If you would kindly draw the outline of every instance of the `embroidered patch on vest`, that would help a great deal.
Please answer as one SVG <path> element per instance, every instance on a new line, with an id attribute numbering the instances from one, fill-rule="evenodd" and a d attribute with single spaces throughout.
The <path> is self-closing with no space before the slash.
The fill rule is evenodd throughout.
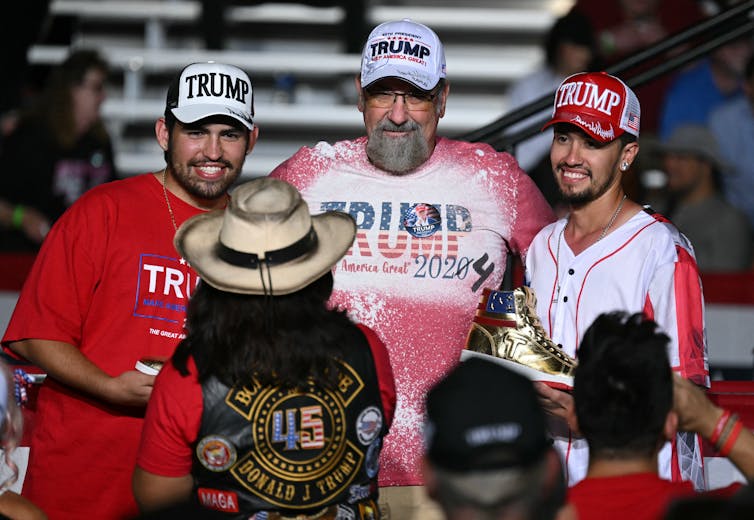
<path id="1" fill-rule="evenodd" d="M 199 501 L 203 507 L 225 512 L 231 512 L 235 513 L 239 512 L 238 501 L 236 492 L 205 488 L 198 488 L 197 493 Z"/>
<path id="2" fill-rule="evenodd" d="M 343 364 L 337 388 L 331 391 L 312 387 L 306 392 L 263 387 L 258 384 L 231 389 L 225 399 L 226 404 L 243 416 L 253 425 L 254 450 L 241 454 L 237 463 L 228 471 L 242 487 L 273 505 L 290 509 L 311 509 L 327 505 L 335 497 L 347 490 L 359 473 L 365 458 L 365 449 L 349 439 L 346 408 L 362 389 L 364 384 L 357 372 L 347 364 Z"/>
<path id="3" fill-rule="evenodd" d="M 360 442 L 364 445 L 368 445 L 380 434 L 382 426 L 382 415 L 378 408 L 370 405 L 359 414 L 357 421 L 357 434 Z"/>
<path id="4" fill-rule="evenodd" d="M 237 455 L 235 447 L 228 440 L 221 436 L 212 435 L 202 438 L 197 446 L 196 450 L 197 456 L 202 465 L 209 470 L 215 472 L 219 472 L 224 471 L 231 467 L 237 460 Z"/>

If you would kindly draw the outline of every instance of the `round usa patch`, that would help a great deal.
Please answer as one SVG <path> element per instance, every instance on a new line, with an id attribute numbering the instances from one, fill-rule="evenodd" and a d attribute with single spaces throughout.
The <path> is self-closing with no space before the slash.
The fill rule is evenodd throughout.
<path id="1" fill-rule="evenodd" d="M 237 460 L 237 454 L 234 446 L 226 438 L 216 435 L 211 435 L 203 438 L 198 444 L 196 450 L 197 456 L 202 465 L 207 469 L 214 472 L 219 472 L 224 471 L 231 467 Z"/>
<path id="2" fill-rule="evenodd" d="M 369 445 L 380 433 L 382 425 L 382 415 L 380 411 L 377 407 L 371 406 L 364 409 L 359 415 L 357 419 L 356 429 L 359 441 L 364 445 Z"/>

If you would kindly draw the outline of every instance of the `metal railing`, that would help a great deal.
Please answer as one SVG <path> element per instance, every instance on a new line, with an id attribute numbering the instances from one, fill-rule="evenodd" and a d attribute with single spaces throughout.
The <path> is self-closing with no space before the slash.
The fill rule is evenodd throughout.
<path id="1" fill-rule="evenodd" d="M 631 88 L 635 88 L 673 71 L 740 37 L 754 33 L 754 0 L 745 0 L 695 25 L 668 37 L 664 40 L 613 65 L 605 68 L 606 72 L 618 76 Z M 555 91 L 521 107 L 478 129 L 459 136 L 458 139 L 476 142 L 487 142 L 498 150 L 512 151 L 516 144 L 538 133 L 548 117 L 544 117 L 515 132 L 505 133 L 509 127 L 552 106 Z M 652 67 L 640 72 L 634 71 L 654 58 L 674 50 L 678 52 Z"/>

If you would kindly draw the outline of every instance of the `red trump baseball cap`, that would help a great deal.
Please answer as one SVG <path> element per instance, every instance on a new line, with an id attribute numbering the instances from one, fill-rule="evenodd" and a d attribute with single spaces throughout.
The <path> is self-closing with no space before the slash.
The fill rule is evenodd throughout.
<path id="1" fill-rule="evenodd" d="M 593 138 L 600 142 L 611 142 L 626 132 L 638 138 L 640 125 L 640 104 L 636 95 L 622 80 L 605 72 L 582 72 L 570 76 L 561 83 L 555 94 L 552 118 L 543 126 L 542 130 L 556 123 L 565 123 L 572 124 L 580 128 Z"/>

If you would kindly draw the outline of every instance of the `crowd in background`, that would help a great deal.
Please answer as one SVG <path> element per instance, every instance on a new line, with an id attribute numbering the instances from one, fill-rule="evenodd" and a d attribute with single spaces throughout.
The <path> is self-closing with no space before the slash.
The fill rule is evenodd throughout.
<path id="1" fill-rule="evenodd" d="M 706 56 L 635 89 L 642 107 L 642 152 L 632 168 L 633 175 L 624 179 L 627 191 L 636 199 L 668 217 L 692 240 L 702 272 L 746 272 L 754 268 L 754 197 L 754 169 L 751 154 L 754 144 L 754 48 L 752 35 L 734 39 Z M 578 0 L 569 12 L 554 23 L 542 43 L 546 59 L 541 68 L 515 82 L 507 91 L 511 111 L 551 91 L 565 77 L 581 70 L 601 70 L 702 21 L 736 2 L 712 6 L 695 0 L 616 1 L 599 8 L 599 2 Z M 551 133 L 546 131 L 522 141 L 515 148 L 517 159 L 532 177 L 555 209 L 559 210 L 559 194 L 552 182 L 548 151 Z M 630 70 L 633 76 L 673 56 L 677 49 Z M 533 116 L 507 129 L 511 133 L 537 119 Z"/>
<path id="2" fill-rule="evenodd" d="M 231 497 L 274 520 L 298 511 L 307 518 L 460 519 L 480 510 L 490 518 L 599 518 L 610 477 L 629 484 L 625 509 L 632 513 L 648 491 L 654 493 L 647 518 L 659 519 L 672 498 L 691 497 L 700 478 L 702 437 L 751 477 L 754 470 L 747 461 L 754 441 L 738 418 L 710 404 L 696 386 L 675 381 L 672 371 L 707 388 L 709 376 L 699 271 L 742 272 L 754 270 L 754 202 L 752 198 L 754 127 L 754 39 L 742 37 L 635 93 L 618 78 L 596 72 L 711 15 L 695 0 L 618 1 L 610 13 L 589 0 L 580 0 L 553 25 L 544 42 L 545 64 L 510 88 L 511 111 L 573 79 L 618 92 L 626 113 L 641 105 L 642 155 L 637 120 L 597 116 L 575 123 L 555 109 L 543 135 L 518 144 L 514 154 L 436 135 L 450 90 L 441 40 L 430 28 L 407 20 L 386 23 L 370 32 L 355 83 L 366 136 L 302 148 L 265 177 L 236 185 L 243 164 L 258 139 L 250 78 L 232 65 L 205 63 L 185 66 L 167 90 L 165 113 L 155 124 L 157 142 L 165 153 L 165 168 L 118 182 L 111 141 L 100 115 L 109 66 L 96 50 L 77 50 L 52 71 L 30 105 L 6 118 L 0 149 L 0 225 L 3 249 L 34 252 L 43 247 L 2 342 L 8 356 L 33 362 L 47 371 L 27 494 L 52 517 L 65 518 L 110 508 L 106 515 L 145 513 L 204 496 L 213 510 L 239 512 L 211 486 L 238 488 L 237 456 L 256 462 L 271 451 L 250 441 L 253 421 L 274 415 L 276 442 L 321 448 L 330 437 L 350 446 L 348 454 L 326 449 L 294 476 L 337 460 L 355 470 L 352 487 L 328 488 L 315 511 L 304 494 L 328 487 L 314 478 L 285 501 L 279 492 L 251 488 Z M 584 344 L 584 364 L 576 373 L 574 392 L 556 392 L 469 361 L 457 368 L 459 340 L 466 333 L 482 286 L 501 287 L 508 256 L 526 262 L 527 283 L 544 295 L 536 312 L 551 318 L 543 328 L 573 355 Z M 403 243 L 385 245 L 392 226 L 414 243 L 441 231 L 470 234 L 446 260 L 469 259 L 463 275 L 399 277 L 410 259 L 430 265 L 436 252 L 406 250 Z M 383 39 L 379 30 L 410 33 L 436 53 L 418 70 L 373 66 L 368 57 Z M 601 263 L 582 254 L 597 243 L 632 256 L 600 276 L 615 290 L 603 298 L 587 290 L 591 307 L 568 326 L 582 292 L 567 284 Z M 211 92 L 205 104 L 195 102 L 184 87 L 201 74 L 229 78 L 245 86 L 243 101 Z M 294 399 L 312 430 L 292 435 L 293 413 L 261 407 L 238 411 L 263 393 L 268 401 Z M 80 443 L 99 450 L 98 466 L 74 486 L 61 475 L 80 460 Z M 176 353 L 158 380 L 133 368 L 134 353 L 168 359 Z M 569 454 L 545 437 L 546 414 L 562 420 Z M 353 267 L 372 244 L 386 257 L 382 273 Z M 270 473 L 286 483 L 290 467 L 285 450 L 269 459 Z M 601 313 L 612 301 L 632 302 L 653 315 Z M 433 316 L 438 292 L 450 297 L 442 321 Z M 620 134 L 609 137 L 594 131 L 594 124 L 614 122 Z M 492 407 L 477 392 L 517 397 Z M 150 299 L 158 276 L 165 275 L 164 300 Z M 463 423 L 449 396 L 470 404 Z M 312 410 L 324 407 L 334 420 L 323 427 Z M 629 352 L 646 342 L 652 350 L 628 363 Z M 588 175 L 578 166 L 565 166 L 576 156 L 591 164 Z M 567 456 L 579 463 L 575 492 Z M 337 408 L 354 379 L 359 390 Z M 151 286 L 129 267 L 137 259 Z M 594 177 L 585 195 L 576 191 L 586 177 Z M 431 339 L 432 355 L 415 346 Z M 642 475 L 637 487 L 623 472 Z M 304 355 L 296 352 L 302 343 L 315 346 Z M 586 315 L 598 318 L 584 333 Z M 551 301 L 543 288 L 558 286 Z M 138 288 L 136 309 L 128 291 Z"/>

